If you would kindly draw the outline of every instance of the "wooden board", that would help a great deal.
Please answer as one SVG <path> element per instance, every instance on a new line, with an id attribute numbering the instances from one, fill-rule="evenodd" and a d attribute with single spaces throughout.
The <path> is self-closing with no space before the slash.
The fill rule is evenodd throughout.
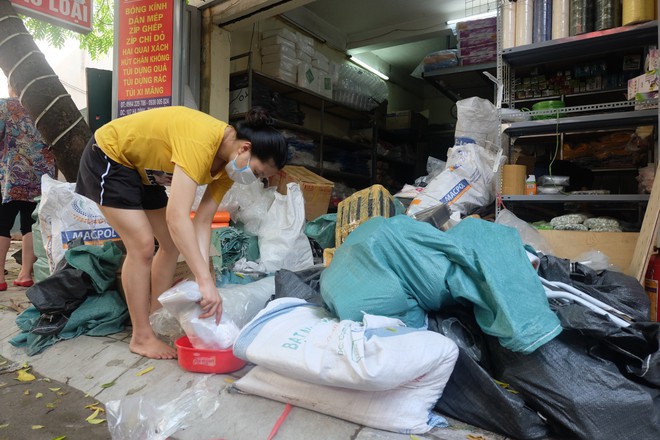
<path id="1" fill-rule="evenodd" d="M 649 259 L 654 249 L 658 233 L 658 219 L 660 212 L 660 177 L 656 168 L 656 177 L 653 184 L 649 201 L 645 213 L 639 238 L 632 258 L 629 266 L 626 272 L 627 274 L 636 278 L 643 284 L 646 271 Z"/>
<path id="2" fill-rule="evenodd" d="M 615 265 L 618 269 L 623 271 L 630 266 L 633 256 L 640 234 L 631 232 L 599 232 L 577 231 L 543 230 L 538 230 L 541 234 L 549 243 L 553 251 L 555 256 L 576 261 L 583 253 L 594 250 L 604 253 L 609 259 L 611 264 Z"/>

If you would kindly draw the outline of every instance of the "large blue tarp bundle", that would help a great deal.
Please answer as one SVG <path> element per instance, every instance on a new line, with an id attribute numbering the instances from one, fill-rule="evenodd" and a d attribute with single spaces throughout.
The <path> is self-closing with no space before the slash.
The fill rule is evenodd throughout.
<path id="1" fill-rule="evenodd" d="M 551 310 L 538 276 L 530 262 L 523 244 L 516 229 L 469 217 L 445 233 L 426 223 L 402 215 L 389 218 L 376 217 L 360 225 L 335 252 L 332 262 L 321 275 L 321 293 L 324 301 L 339 318 L 360 321 L 364 313 L 400 318 L 407 326 L 419 328 L 426 326 L 426 313 L 454 303 L 472 304 L 476 321 L 484 332 L 498 338 L 501 345 L 513 351 L 530 353 L 559 334 L 561 330 L 559 320 Z"/>

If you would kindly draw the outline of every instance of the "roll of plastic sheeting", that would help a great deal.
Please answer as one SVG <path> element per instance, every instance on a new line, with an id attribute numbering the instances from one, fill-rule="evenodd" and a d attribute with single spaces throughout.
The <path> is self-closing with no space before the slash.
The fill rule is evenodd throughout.
<path id="1" fill-rule="evenodd" d="M 537 43 L 549 40 L 552 38 L 552 0 L 535 0 L 533 3 L 533 43 Z"/>
<path id="2" fill-rule="evenodd" d="M 569 36 L 570 14 L 570 0 L 553 0 L 552 15 L 552 39 L 564 38 Z"/>
<path id="3" fill-rule="evenodd" d="M 594 0 L 571 0 L 570 9 L 570 28 L 569 32 L 571 37 L 572 36 L 594 31 Z"/>
<path id="4" fill-rule="evenodd" d="M 518 0 L 516 8 L 516 35 L 515 42 L 516 46 L 520 46 L 530 44 L 532 43 L 533 29 L 533 0 Z"/>
<path id="5" fill-rule="evenodd" d="M 516 1 L 507 1 L 503 4 L 502 13 L 502 49 L 510 48 L 515 46 L 516 32 Z"/>
<path id="6" fill-rule="evenodd" d="M 626 25 L 648 21 L 653 20 L 655 16 L 655 4 L 654 0 L 623 0 L 622 7 L 623 8 L 622 15 L 622 24 Z"/>
<path id="7" fill-rule="evenodd" d="M 595 22 L 594 24 L 595 30 L 602 30 L 620 26 L 622 22 L 621 15 L 621 4 L 620 0 L 596 0 L 594 14 L 595 18 Z"/>
<path id="8" fill-rule="evenodd" d="M 525 179 L 527 175 L 527 169 L 525 165 L 503 165 L 502 182 L 502 194 L 507 195 L 523 195 L 525 192 Z"/>

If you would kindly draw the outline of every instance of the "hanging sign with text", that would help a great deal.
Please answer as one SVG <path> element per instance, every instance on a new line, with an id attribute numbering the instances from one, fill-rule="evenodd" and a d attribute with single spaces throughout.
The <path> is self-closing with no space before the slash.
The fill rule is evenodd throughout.
<path id="1" fill-rule="evenodd" d="M 116 42 L 118 60 L 115 73 L 117 78 L 117 117 L 123 116 L 152 108 L 172 105 L 173 85 L 173 45 L 175 2 L 168 0 L 120 0 L 119 11 L 119 30 Z"/>
<path id="2" fill-rule="evenodd" d="M 11 0 L 11 3 L 18 12 L 32 18 L 40 20 L 71 30 L 85 34 L 92 30 L 92 0 Z"/>

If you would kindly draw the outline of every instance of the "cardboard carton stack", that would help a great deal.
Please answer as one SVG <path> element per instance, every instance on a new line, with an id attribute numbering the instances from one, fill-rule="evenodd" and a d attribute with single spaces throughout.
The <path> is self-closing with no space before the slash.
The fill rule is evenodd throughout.
<path id="1" fill-rule="evenodd" d="M 261 69 L 263 73 L 276 77 L 329 98 L 332 98 L 332 64 L 327 57 L 315 49 L 313 38 L 287 28 L 280 28 L 271 30 L 263 31 L 261 45 L 262 65 Z"/>
<path id="2" fill-rule="evenodd" d="M 458 44 L 458 56 L 461 65 L 465 66 L 492 62 L 496 60 L 497 48 L 497 22 L 495 16 L 490 18 L 461 22 L 456 25 Z"/>
<path id="3" fill-rule="evenodd" d="M 645 64 L 645 72 L 637 77 L 628 80 L 628 92 L 627 96 L 628 100 L 640 101 L 640 102 L 658 98 L 658 50 L 655 46 L 647 49 Z M 657 107 L 657 104 L 642 103 L 635 106 L 636 110 L 647 108 Z"/>

